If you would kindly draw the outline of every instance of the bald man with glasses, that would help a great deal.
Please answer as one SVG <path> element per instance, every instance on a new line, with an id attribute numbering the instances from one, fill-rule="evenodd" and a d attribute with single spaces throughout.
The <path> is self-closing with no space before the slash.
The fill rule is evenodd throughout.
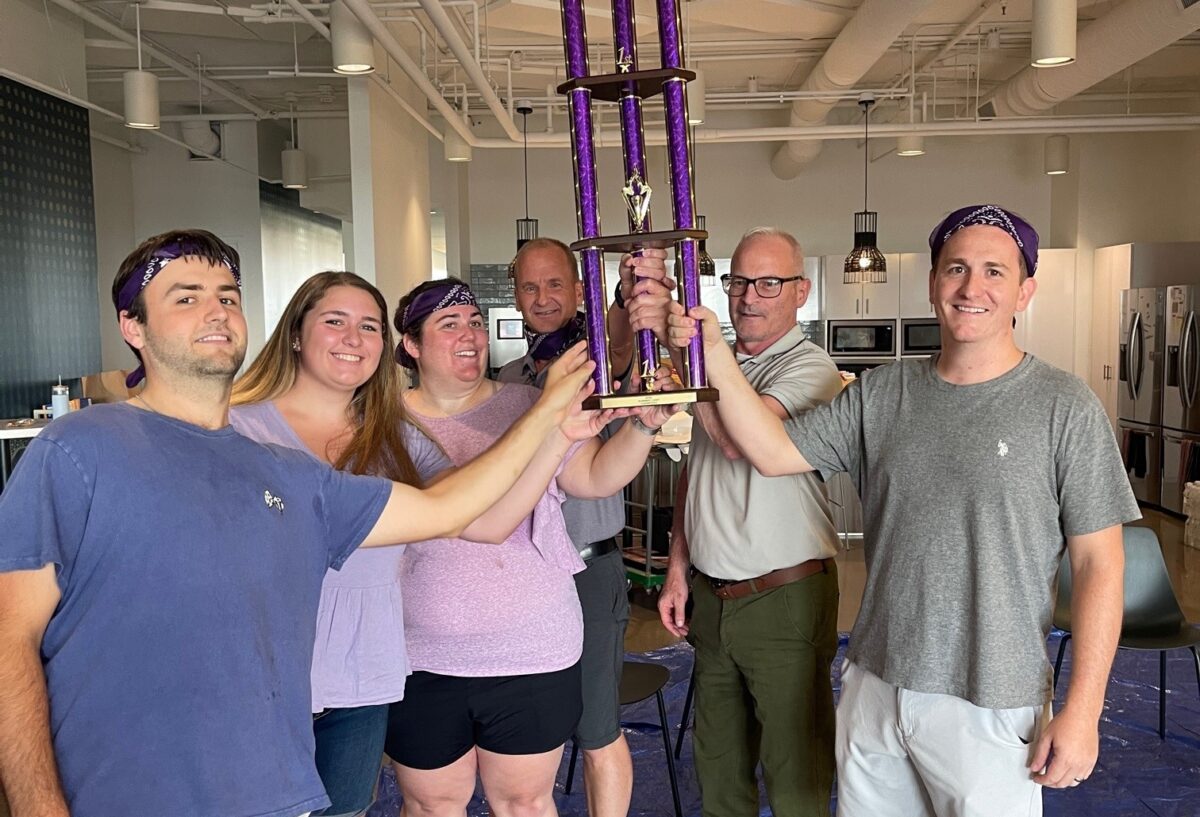
<path id="1" fill-rule="evenodd" d="M 828 816 L 833 775 L 835 722 L 829 669 L 837 648 L 838 583 L 834 562 L 838 541 L 823 482 L 811 474 L 768 479 L 756 471 L 731 439 L 713 404 L 697 404 L 688 464 L 677 493 L 668 572 L 659 603 L 660 618 L 669 631 L 688 638 L 695 648 L 696 717 L 694 755 L 705 817 L 757 817 L 759 810 L 757 767 L 761 764 L 770 807 L 775 817 Z M 795 316 L 810 294 L 811 282 L 803 277 L 803 255 L 796 238 L 780 230 L 759 227 L 742 237 L 733 255 L 730 274 L 722 278 L 736 335 L 734 346 L 742 374 L 768 409 L 784 420 L 832 399 L 840 390 L 840 378 L 829 356 L 806 337 Z M 690 623 L 684 619 L 690 584 L 694 607 Z"/>

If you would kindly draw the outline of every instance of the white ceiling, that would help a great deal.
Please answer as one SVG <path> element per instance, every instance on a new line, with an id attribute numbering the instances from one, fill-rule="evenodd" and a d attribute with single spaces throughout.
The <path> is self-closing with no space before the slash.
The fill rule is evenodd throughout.
<path id="1" fill-rule="evenodd" d="M 198 113 L 244 114 L 253 107 L 268 111 L 345 111 L 345 80 L 330 73 L 330 44 L 283 1 L 146 0 L 140 15 L 144 37 L 232 91 L 241 103 L 200 88 L 198 82 L 154 60 L 148 63 L 160 76 L 164 116 Z M 693 0 L 682 5 L 689 64 L 706 72 L 709 111 L 756 111 L 756 122 L 776 111 L 784 126 L 792 103 L 783 94 L 797 90 L 860 5 L 859 0 Z M 852 121 L 858 114 L 852 100 L 858 90 L 913 87 L 917 100 L 939 105 L 937 116 L 973 119 L 977 101 L 1029 65 L 1032 0 L 933 0 L 846 96 L 829 121 Z M 532 98 L 543 124 L 548 85 L 563 81 L 562 31 L 557 0 L 455 0 L 445 5 L 462 38 L 471 44 L 478 17 L 481 62 L 502 100 L 508 102 L 510 57 L 520 51 L 521 68 L 511 73 L 511 96 Z M 1087 90 L 1088 114 L 1200 113 L 1200 34 L 1192 33 Z M 414 1 L 380 0 L 371 4 L 379 16 L 407 17 L 388 26 L 452 104 L 467 88 L 471 113 L 488 120 L 490 113 L 434 26 Z M 136 52 L 90 22 L 86 28 L 90 100 L 116 110 L 121 110 L 121 70 L 137 66 Z M 613 70 L 611 26 L 607 0 L 585 0 L 593 74 Z M 641 68 L 658 64 L 654 0 L 636 0 Z M 78 5 L 131 33 L 135 27 L 134 5 L 118 0 L 81 0 Z M 1079 32 L 1120 5 L 1118 0 L 1078 0 Z M 908 117 L 908 99 L 898 99 L 875 114 L 884 122 Z M 907 78 L 910 66 L 923 64 L 952 42 L 950 49 L 913 80 Z M 306 7 L 327 23 L 328 9 L 318 0 L 305 0 Z M 985 8 L 986 12 L 965 32 L 960 28 Z M 400 73 L 390 61 L 380 72 Z M 428 119 L 439 121 L 431 107 Z"/>

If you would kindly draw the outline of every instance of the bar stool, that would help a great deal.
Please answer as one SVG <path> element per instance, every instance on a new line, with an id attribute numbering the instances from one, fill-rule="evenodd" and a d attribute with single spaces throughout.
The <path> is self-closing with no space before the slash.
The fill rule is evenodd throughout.
<path id="1" fill-rule="evenodd" d="M 671 673 L 662 665 L 628 661 L 624 662 L 619 688 L 619 702 L 622 707 L 639 703 L 654 695 L 656 699 L 676 817 L 683 817 L 665 704 L 662 691 L 668 682 Z M 564 790 L 568 796 L 571 792 L 579 750 L 577 744 L 573 743 Z"/>

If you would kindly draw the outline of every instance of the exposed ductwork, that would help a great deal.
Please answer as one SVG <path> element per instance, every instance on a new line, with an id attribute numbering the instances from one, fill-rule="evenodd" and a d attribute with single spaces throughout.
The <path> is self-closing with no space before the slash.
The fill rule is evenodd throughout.
<path id="1" fill-rule="evenodd" d="M 221 146 L 221 140 L 217 133 L 213 130 L 210 122 L 204 118 L 199 120 L 187 120 L 180 123 L 182 139 L 192 152 L 199 155 L 217 154 Z"/>
<path id="2" fill-rule="evenodd" d="M 877 62 L 911 22 L 932 4 L 932 0 L 864 0 L 802 85 L 800 91 L 824 91 L 840 93 L 854 87 Z M 780 146 L 771 162 L 771 170 L 779 179 L 792 179 L 820 153 L 822 142 L 814 140 L 790 141 Z M 837 100 L 803 99 L 792 103 L 790 127 L 821 126 Z"/>
<path id="3" fill-rule="evenodd" d="M 1076 61 L 1068 66 L 1053 68 L 1026 67 L 994 92 L 978 111 L 984 117 L 1032 116 L 1043 112 L 1200 29 L 1200 2 L 1185 10 L 1178 0 L 1127 0 L 1078 33 Z"/>

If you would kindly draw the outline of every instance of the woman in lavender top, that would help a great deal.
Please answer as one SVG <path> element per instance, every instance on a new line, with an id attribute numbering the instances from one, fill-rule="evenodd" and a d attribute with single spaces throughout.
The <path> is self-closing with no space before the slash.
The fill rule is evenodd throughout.
<path id="1" fill-rule="evenodd" d="M 239 432 L 256 440 L 301 450 L 340 469 L 380 475 L 415 485 L 430 482 L 452 465 L 439 448 L 406 420 L 398 369 L 392 362 L 394 347 L 384 299 L 375 287 L 351 272 L 324 272 L 309 278 L 293 297 L 263 350 L 235 386 L 230 421 Z M 317 767 L 332 803 L 323 815 L 359 815 L 370 806 L 381 761 L 389 704 L 403 698 L 410 667 L 405 643 L 399 570 L 403 547 L 356 550 L 339 570 L 326 573 L 319 607 L 311 676 Z M 465 534 L 483 542 L 502 542 L 543 493 L 549 474 L 532 487 L 524 476 L 499 505 L 468 527 Z"/>
<path id="2" fill-rule="evenodd" d="M 613 416 L 611 412 L 579 417 L 581 433 L 548 440 L 526 473 L 544 468 L 553 479 L 533 509 L 499 547 L 479 546 L 468 537 L 415 543 L 408 547 L 400 570 L 405 598 L 405 629 L 413 670 L 404 701 L 392 706 L 386 748 L 395 763 L 407 817 L 461 817 L 479 778 L 496 817 L 554 815 L 553 784 L 565 740 L 574 730 L 580 711 L 581 612 L 572 575 L 585 567 L 567 533 L 560 506 L 565 492 L 580 498 L 611 497 L 639 472 L 652 446 L 654 430 L 671 414 L 668 406 L 623 411 L 634 415 L 605 443 L 589 437 Z M 537 399 L 536 388 L 487 380 L 488 346 L 487 330 L 471 290 L 455 278 L 421 284 L 401 300 L 394 317 L 401 336 L 397 357 L 403 365 L 419 372 L 419 387 L 405 393 L 406 410 L 457 466 L 469 461 L 507 430 Z M 658 385 L 665 386 L 668 378 L 663 370 Z"/>

